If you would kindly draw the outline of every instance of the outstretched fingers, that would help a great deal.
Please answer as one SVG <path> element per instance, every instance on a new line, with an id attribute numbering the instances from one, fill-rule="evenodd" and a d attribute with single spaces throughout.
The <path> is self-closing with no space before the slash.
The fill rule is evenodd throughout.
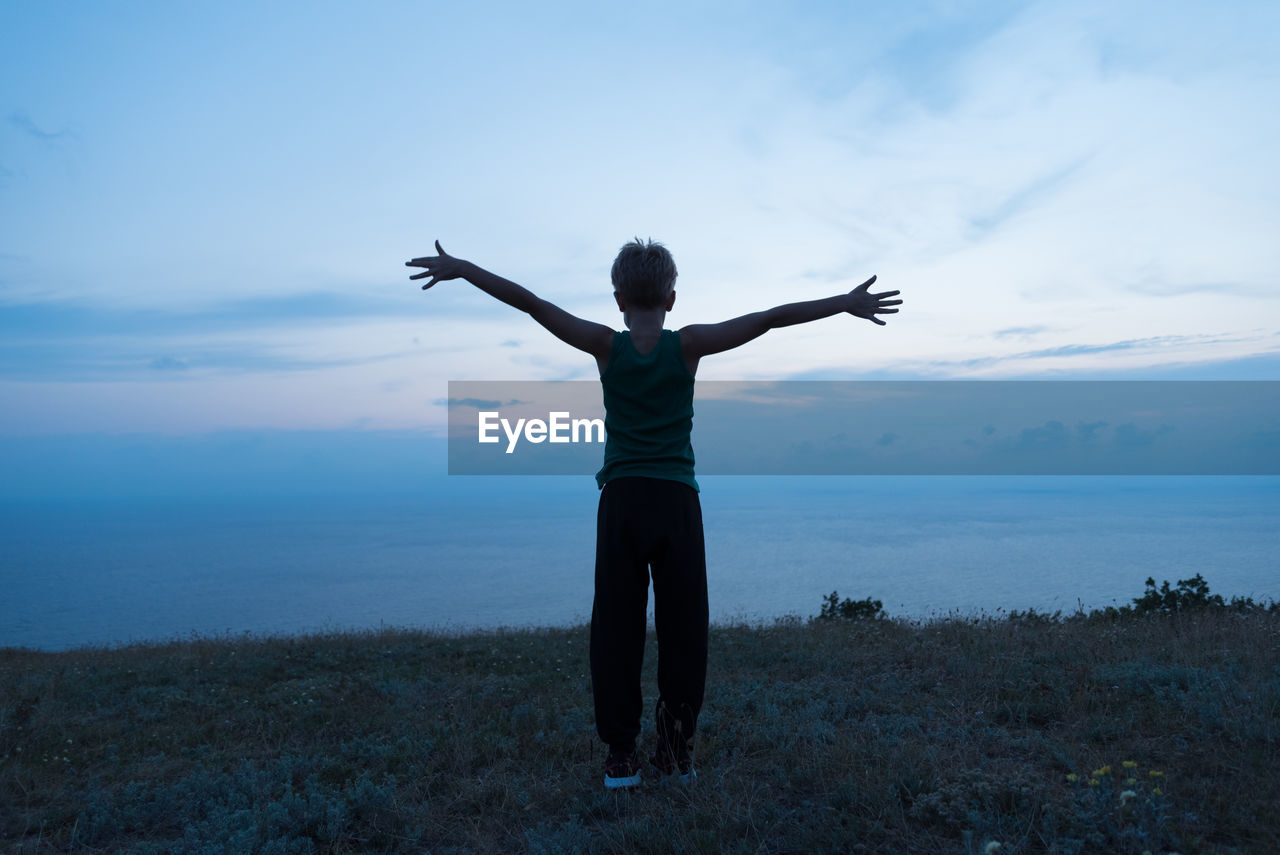
<path id="1" fill-rule="evenodd" d="M 406 262 L 405 266 L 425 268 L 423 272 L 409 276 L 410 280 L 416 280 L 431 276 L 432 280 L 422 286 L 424 290 L 443 280 L 438 278 L 439 274 L 431 270 L 432 266 L 439 267 L 446 260 L 453 259 L 443 249 L 438 239 L 434 243 L 438 256 L 426 256 L 414 258 Z"/>

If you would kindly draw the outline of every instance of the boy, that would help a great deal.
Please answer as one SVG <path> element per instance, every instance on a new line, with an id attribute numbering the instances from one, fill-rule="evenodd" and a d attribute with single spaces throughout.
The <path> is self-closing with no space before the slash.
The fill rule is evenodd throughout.
<path id="1" fill-rule="evenodd" d="M 875 275 L 847 294 L 782 306 L 719 323 L 690 325 L 674 331 L 664 329 L 665 316 L 674 306 L 677 271 L 671 255 L 662 244 L 636 239 L 621 248 L 611 270 L 614 296 L 628 331 L 621 332 L 574 316 L 516 284 L 446 253 L 436 241 L 437 256 L 415 258 L 405 265 L 424 269 L 410 279 L 432 278 L 423 287 L 462 277 L 488 294 L 528 314 L 562 341 L 595 357 L 600 373 L 606 411 L 605 463 L 596 477 L 601 493 L 598 513 L 594 603 L 591 623 L 590 664 L 598 735 L 609 746 L 604 779 L 606 789 L 637 786 L 642 768 L 635 750 L 643 702 L 640 681 L 645 641 L 649 574 L 652 569 L 658 654 L 657 748 L 649 760 L 662 773 L 689 782 L 695 777 L 690 745 L 703 699 L 707 656 L 708 608 L 702 519 L 690 440 L 694 378 L 701 358 L 733 349 L 774 328 L 795 325 L 846 312 L 884 326 L 877 314 L 896 313 L 898 291 L 868 293 Z"/>

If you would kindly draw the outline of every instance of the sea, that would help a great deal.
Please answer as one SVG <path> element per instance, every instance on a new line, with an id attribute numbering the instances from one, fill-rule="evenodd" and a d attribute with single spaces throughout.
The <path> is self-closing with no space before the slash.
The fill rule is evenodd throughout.
<path id="1" fill-rule="evenodd" d="M 591 614 L 597 489 L 589 477 L 462 478 L 439 475 L 398 494 L 250 495 L 94 496 L 72 500 L 48 495 L 0 502 L 0 645 L 53 651 L 189 638 L 408 628 L 451 633 L 517 627 L 569 626 L 586 622 Z M 890 616 L 915 619 L 1033 609 L 1066 613 L 1128 603 L 1143 593 L 1147 578 L 1174 583 L 1200 573 L 1215 594 L 1280 600 L 1280 477 L 834 477 L 701 477 L 712 622 L 757 624 L 818 614 L 825 596 L 879 599 Z"/>

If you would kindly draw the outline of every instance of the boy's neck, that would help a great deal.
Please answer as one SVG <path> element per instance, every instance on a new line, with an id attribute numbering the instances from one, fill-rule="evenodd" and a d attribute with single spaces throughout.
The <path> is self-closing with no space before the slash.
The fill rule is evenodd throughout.
<path id="1" fill-rule="evenodd" d="M 667 311 L 661 307 L 652 309 L 628 310 L 624 312 L 624 323 L 632 335 L 633 339 L 657 338 L 663 330 Z"/>

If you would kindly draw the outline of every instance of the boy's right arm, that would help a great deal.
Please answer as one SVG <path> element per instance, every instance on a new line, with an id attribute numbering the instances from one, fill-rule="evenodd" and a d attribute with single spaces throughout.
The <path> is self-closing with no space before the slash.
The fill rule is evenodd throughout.
<path id="1" fill-rule="evenodd" d="M 438 256 L 414 258 L 405 266 L 422 267 L 424 272 L 410 276 L 414 280 L 430 276 L 431 280 L 422 286 L 424 291 L 440 281 L 462 278 L 499 300 L 528 314 L 541 325 L 562 341 L 595 357 L 600 366 L 608 359 L 615 331 L 606 326 L 577 317 L 551 303 L 538 297 L 526 288 L 496 275 L 470 262 L 448 255 L 436 240 Z"/>
<path id="2" fill-rule="evenodd" d="M 695 365 L 701 357 L 733 349 L 754 339 L 772 329 L 804 323 L 846 312 L 869 320 L 878 325 L 886 324 L 875 315 L 898 312 L 898 308 L 888 308 L 901 304 L 903 300 L 891 300 L 899 291 L 869 293 L 868 288 L 877 278 L 873 276 L 849 293 L 823 299 L 782 305 L 768 310 L 746 315 L 716 324 L 702 324 L 683 327 L 680 331 L 681 344 L 687 361 Z"/>

